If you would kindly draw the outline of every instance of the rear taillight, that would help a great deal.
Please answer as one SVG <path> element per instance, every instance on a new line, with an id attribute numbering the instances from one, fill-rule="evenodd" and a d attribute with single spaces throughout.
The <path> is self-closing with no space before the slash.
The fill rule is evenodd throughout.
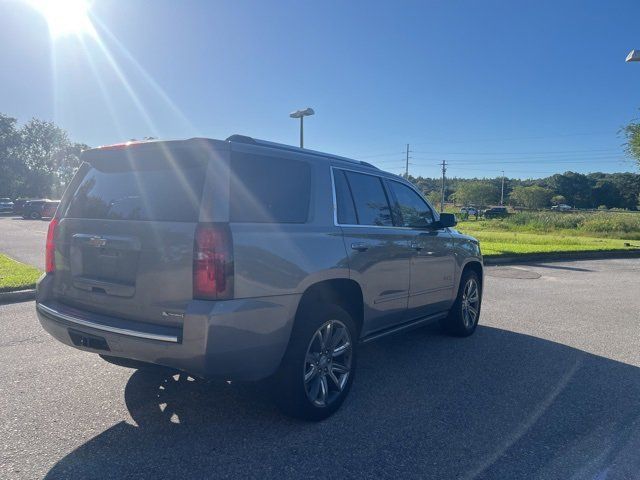
<path id="1" fill-rule="evenodd" d="M 233 259 L 231 233 L 228 224 L 199 224 L 195 234 L 193 276 L 193 297 L 197 299 L 217 300 L 233 298 Z"/>
<path id="2" fill-rule="evenodd" d="M 51 273 L 55 272 L 55 235 L 58 224 L 58 218 L 53 218 L 49 223 L 47 235 L 46 239 L 45 256 L 45 269 L 46 273 Z"/>

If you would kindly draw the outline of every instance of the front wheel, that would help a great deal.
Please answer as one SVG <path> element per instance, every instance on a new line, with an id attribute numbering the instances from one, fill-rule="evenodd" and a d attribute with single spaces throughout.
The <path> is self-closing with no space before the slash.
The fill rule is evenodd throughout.
<path id="1" fill-rule="evenodd" d="M 338 409 L 346 397 L 353 381 L 356 359 L 355 341 L 356 337 L 356 329 L 353 319 L 345 310 L 336 305 L 315 305 L 300 314 L 292 333 L 290 343 L 280 368 L 274 379 L 275 395 L 277 404 L 284 413 L 294 417 L 317 421 L 328 417 Z"/>
<path id="2" fill-rule="evenodd" d="M 33 220 L 36 220 L 41 218 L 41 215 L 36 211 L 34 211 L 29 214 L 29 218 Z"/>
<path id="3" fill-rule="evenodd" d="M 465 337 L 473 334 L 478 324 L 480 313 L 482 297 L 482 292 L 480 280 L 478 274 L 473 271 L 469 270 L 464 272 L 461 279 L 457 297 L 447 317 L 441 322 L 446 331 L 453 335 L 458 336 Z"/>

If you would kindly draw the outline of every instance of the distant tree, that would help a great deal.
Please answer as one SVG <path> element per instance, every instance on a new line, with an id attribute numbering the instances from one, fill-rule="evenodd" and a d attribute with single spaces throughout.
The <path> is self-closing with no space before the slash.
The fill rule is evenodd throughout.
<path id="1" fill-rule="evenodd" d="M 608 181 L 612 182 L 616 187 L 619 195 L 618 198 L 619 203 L 608 205 L 612 207 L 631 209 L 637 209 L 637 199 L 640 194 L 640 175 L 632 173 L 614 173 L 612 174 L 591 174 L 595 177 L 597 175 L 598 180 Z"/>
<path id="2" fill-rule="evenodd" d="M 555 205 L 566 204 L 567 200 L 566 199 L 563 195 L 554 195 L 551 199 L 552 206 L 553 205 Z"/>
<path id="3" fill-rule="evenodd" d="M 441 202 L 441 193 L 437 191 L 433 190 L 426 194 L 426 196 L 429 202 L 434 206 L 439 205 Z"/>
<path id="4" fill-rule="evenodd" d="M 74 143 L 70 141 L 66 132 L 51 122 L 34 119 L 19 127 L 15 118 L 0 114 L 0 173 L 0 196 L 18 197 L 49 196 L 59 196 L 75 173 L 80 163 L 79 156 L 82 150 L 89 148 L 84 144 Z"/>
<path id="5" fill-rule="evenodd" d="M 74 143 L 67 146 L 66 150 L 63 155 L 57 171 L 58 182 L 57 189 L 58 196 L 60 196 L 77 171 L 81 163 L 80 158 L 80 154 L 85 150 L 91 148 L 87 145 L 82 143 Z"/>
<path id="6" fill-rule="evenodd" d="M 505 184 L 505 197 L 509 197 L 511 190 L 518 186 L 528 187 L 537 186 L 551 190 L 554 196 L 560 196 L 564 197 L 563 203 L 585 208 L 595 208 L 599 205 L 606 203 L 610 208 L 638 209 L 638 199 L 640 195 L 640 173 L 606 173 L 596 172 L 585 175 L 572 172 L 567 172 L 549 177 L 534 179 L 506 179 Z M 458 203 L 463 202 L 467 197 L 465 190 L 467 185 L 478 183 L 488 183 L 495 186 L 498 194 L 494 200 L 497 202 L 499 198 L 500 179 L 470 179 L 453 177 L 446 180 L 448 200 Z M 438 199 L 441 186 L 441 178 L 410 177 L 411 181 L 423 191 L 426 195 L 433 191 L 438 192 Z M 600 201 L 603 197 L 607 197 L 606 201 Z"/>
<path id="7" fill-rule="evenodd" d="M 624 126 L 623 133 L 625 134 L 627 141 L 626 146 L 625 144 L 627 154 L 628 154 L 634 158 L 640 167 L 640 123 L 631 123 L 625 127 Z"/>
<path id="8" fill-rule="evenodd" d="M 613 207 L 622 205 L 623 201 L 621 193 L 615 183 L 609 180 L 598 180 L 594 186 L 591 193 L 592 201 L 593 206 L 597 205 L 599 208 L 603 206 Z"/>
<path id="9" fill-rule="evenodd" d="M 591 197 L 594 181 L 587 176 L 579 173 L 571 172 L 566 172 L 563 174 L 556 174 L 549 178 L 546 185 L 556 194 L 564 196 L 568 203 L 574 206 L 583 208 L 592 207 L 593 203 Z"/>
<path id="10" fill-rule="evenodd" d="M 553 192 L 548 189 L 535 185 L 531 186 L 518 186 L 514 188 L 510 195 L 510 198 L 513 204 L 523 206 L 527 208 L 536 209 L 544 208 L 548 205 L 553 194 Z"/>
<path id="11" fill-rule="evenodd" d="M 18 150 L 18 154 L 22 163 L 26 168 L 24 183 L 24 189 L 33 195 L 42 196 L 50 196 L 58 181 L 57 177 L 61 166 L 64 162 L 71 144 L 65 131 L 51 122 L 35 119 L 31 119 L 20 130 L 21 142 Z"/>
<path id="12" fill-rule="evenodd" d="M 498 202 L 500 194 L 498 187 L 493 183 L 486 181 L 476 181 L 478 180 L 460 184 L 453 195 L 453 197 L 458 204 L 472 204 L 481 207 L 490 205 Z"/>
<path id="13" fill-rule="evenodd" d="M 16 187 L 18 183 L 22 166 L 16 155 L 16 149 L 20 143 L 20 137 L 17 125 L 17 119 L 1 114 L 0 115 L 0 197 L 14 197 L 16 194 Z"/>

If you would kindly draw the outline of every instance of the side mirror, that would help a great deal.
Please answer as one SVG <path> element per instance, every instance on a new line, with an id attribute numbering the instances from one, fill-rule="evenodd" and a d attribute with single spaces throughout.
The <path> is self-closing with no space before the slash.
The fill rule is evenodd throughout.
<path id="1" fill-rule="evenodd" d="M 440 213 L 440 220 L 433 223 L 433 228 L 439 229 L 444 228 L 453 227 L 457 225 L 457 220 L 455 214 L 445 213 Z"/>

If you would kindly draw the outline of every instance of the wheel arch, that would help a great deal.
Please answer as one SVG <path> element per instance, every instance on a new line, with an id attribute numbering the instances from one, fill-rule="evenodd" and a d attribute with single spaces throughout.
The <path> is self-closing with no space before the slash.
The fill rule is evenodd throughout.
<path id="1" fill-rule="evenodd" d="M 460 273 L 457 283 L 455 286 L 455 294 L 454 298 L 457 298 L 458 293 L 460 286 L 461 280 L 465 273 L 470 270 L 475 272 L 479 278 L 481 292 L 483 290 L 484 276 L 484 265 L 480 260 L 476 259 L 470 259 L 466 262 L 465 262 Z"/>
<path id="2" fill-rule="evenodd" d="M 364 319 L 364 305 L 362 288 L 355 280 L 346 278 L 338 278 L 320 281 L 309 286 L 303 293 L 299 302 L 295 317 L 295 322 L 301 321 L 303 312 L 307 309 L 312 308 L 319 303 L 333 303 L 345 309 L 352 317 L 358 329 L 358 337 L 361 333 Z"/>

